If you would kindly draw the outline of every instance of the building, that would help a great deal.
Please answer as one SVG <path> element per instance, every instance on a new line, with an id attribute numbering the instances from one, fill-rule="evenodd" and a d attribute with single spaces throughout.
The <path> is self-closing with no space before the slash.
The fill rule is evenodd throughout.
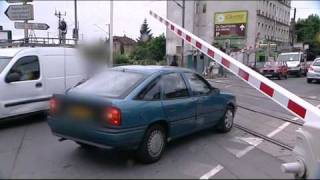
<path id="1" fill-rule="evenodd" d="M 242 50 L 246 55 L 241 56 L 246 59 L 247 63 L 266 59 L 270 56 L 274 56 L 277 51 L 288 48 L 290 40 L 289 37 L 290 13 L 291 0 L 282 0 L 276 1 L 272 0 L 246 1 L 235 0 L 233 1 L 185 1 L 185 29 L 186 29 L 209 43 L 219 47 L 223 47 L 229 51 L 238 51 Z M 181 58 L 181 40 L 169 30 L 167 30 L 167 53 L 168 61 L 170 61 L 175 57 Z M 167 1 L 167 18 L 181 26 L 182 24 L 182 9 L 176 3 L 182 4 L 182 1 Z M 195 60 L 203 58 L 189 45 L 185 45 L 184 52 L 185 55 L 184 66 L 197 68 L 207 63 L 204 57 L 204 62 L 198 61 L 201 64 L 194 64 Z"/>
<path id="2" fill-rule="evenodd" d="M 128 55 L 132 53 L 135 47 L 136 43 L 136 41 L 130 38 L 125 35 L 123 36 L 113 36 L 113 53 L 118 54 L 123 54 Z"/>

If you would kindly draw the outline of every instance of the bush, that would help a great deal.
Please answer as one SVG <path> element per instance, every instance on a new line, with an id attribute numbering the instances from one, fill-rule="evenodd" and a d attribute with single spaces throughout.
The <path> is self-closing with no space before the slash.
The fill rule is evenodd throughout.
<path id="1" fill-rule="evenodd" d="M 125 56 L 127 55 L 119 54 L 115 54 L 114 59 L 114 64 L 129 64 L 130 63 L 129 58 L 130 57 Z"/>

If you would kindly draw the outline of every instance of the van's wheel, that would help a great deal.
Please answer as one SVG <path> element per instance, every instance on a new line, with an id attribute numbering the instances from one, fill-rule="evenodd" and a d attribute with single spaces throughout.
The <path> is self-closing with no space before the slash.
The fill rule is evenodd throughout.
<path id="1" fill-rule="evenodd" d="M 165 149 L 167 141 L 167 137 L 165 128 L 160 125 L 157 124 L 152 126 L 147 130 L 143 139 L 137 151 L 137 156 L 136 156 L 139 161 L 143 163 L 152 163 L 158 161 L 161 157 Z"/>
<path id="2" fill-rule="evenodd" d="M 222 133 L 226 133 L 230 131 L 231 131 L 232 127 L 233 127 L 234 119 L 234 108 L 233 108 L 229 106 L 226 111 L 224 116 L 220 121 L 217 127 L 217 130 Z"/>

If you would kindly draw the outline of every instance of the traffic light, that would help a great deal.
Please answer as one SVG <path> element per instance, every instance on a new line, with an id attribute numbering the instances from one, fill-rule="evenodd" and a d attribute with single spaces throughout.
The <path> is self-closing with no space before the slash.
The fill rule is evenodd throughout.
<path id="1" fill-rule="evenodd" d="M 61 21 L 60 21 L 58 29 L 64 33 L 68 32 L 67 31 L 67 25 L 65 21 L 63 20 Z"/>

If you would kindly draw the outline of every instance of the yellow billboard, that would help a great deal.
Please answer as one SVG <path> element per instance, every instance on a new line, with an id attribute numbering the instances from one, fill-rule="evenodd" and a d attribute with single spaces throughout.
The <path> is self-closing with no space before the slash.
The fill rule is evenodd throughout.
<path id="1" fill-rule="evenodd" d="M 247 23 L 248 12 L 246 11 L 235 11 L 233 12 L 223 12 L 215 13 L 214 20 L 214 24 L 234 24 Z"/>

